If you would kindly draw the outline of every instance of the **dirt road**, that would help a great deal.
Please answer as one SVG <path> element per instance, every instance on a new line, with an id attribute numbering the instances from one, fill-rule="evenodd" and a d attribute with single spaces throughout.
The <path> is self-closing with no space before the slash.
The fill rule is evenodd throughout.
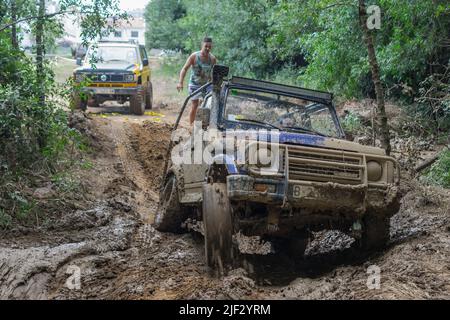
<path id="1" fill-rule="evenodd" d="M 246 267 L 231 271 L 226 277 L 218 278 L 209 273 L 204 263 L 204 251 L 201 237 L 190 234 L 176 235 L 157 232 L 151 225 L 155 214 L 166 148 L 170 137 L 169 132 L 180 104 L 169 99 L 169 103 L 164 102 L 165 83 L 161 82 L 156 105 L 162 107 L 143 117 L 129 115 L 126 108 L 117 106 L 90 110 L 87 116 L 77 113 L 72 120 L 73 125 L 91 137 L 93 152 L 88 156 L 93 168 L 78 173 L 84 190 L 75 210 L 63 213 L 49 225 L 35 230 L 18 230 L 2 234 L 0 241 L 0 298 L 76 299 L 82 298 L 137 299 L 345 299 L 401 298 L 410 299 L 450 298 L 450 195 L 448 190 L 426 187 L 409 178 L 404 179 L 402 190 L 404 197 L 400 212 L 391 219 L 391 242 L 385 250 L 362 256 L 350 248 L 350 239 L 337 232 L 319 232 L 309 246 L 303 265 L 294 268 L 288 260 L 269 257 L 246 257 Z M 371 265 L 380 269 L 381 289 L 368 289 L 367 282 Z M 78 273 L 80 282 L 75 281 Z"/>

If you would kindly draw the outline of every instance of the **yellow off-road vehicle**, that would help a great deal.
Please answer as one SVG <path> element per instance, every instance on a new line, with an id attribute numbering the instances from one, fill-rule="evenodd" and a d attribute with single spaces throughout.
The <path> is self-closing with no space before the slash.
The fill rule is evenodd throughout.
<path id="1" fill-rule="evenodd" d="M 131 113 L 138 115 L 143 115 L 146 109 L 152 109 L 153 93 L 151 79 L 151 71 L 149 66 L 149 62 L 146 50 L 144 46 L 131 42 L 112 42 L 108 41 L 90 45 L 84 60 L 77 59 L 77 64 L 81 66 L 74 70 L 74 78 L 76 86 L 73 96 L 75 108 L 79 109 L 86 110 L 87 106 L 93 107 L 97 107 L 102 103 L 106 101 L 116 101 L 122 104 L 129 101 Z"/>

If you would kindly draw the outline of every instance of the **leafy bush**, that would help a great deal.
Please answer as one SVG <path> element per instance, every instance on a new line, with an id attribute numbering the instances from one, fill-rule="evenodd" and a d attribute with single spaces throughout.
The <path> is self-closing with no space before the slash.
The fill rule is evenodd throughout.
<path id="1" fill-rule="evenodd" d="M 442 151 L 438 159 L 425 173 L 422 179 L 431 184 L 439 185 L 445 188 L 450 188 L 450 149 L 446 149 Z"/>
<path id="2" fill-rule="evenodd" d="M 0 94 L 0 228 L 8 228 L 16 222 L 27 224 L 29 219 L 37 219 L 41 213 L 38 203 L 33 199 L 33 189 L 39 187 L 43 177 L 65 170 L 74 162 L 74 153 L 84 146 L 83 138 L 77 130 L 69 127 L 67 111 L 61 105 L 62 98 L 67 98 L 68 90 L 54 83 L 53 74 L 49 66 L 45 66 L 44 73 L 38 76 L 33 61 L 18 50 L 11 48 L 9 38 L 1 34 L 0 39 Z M 41 99 L 43 91 L 46 96 L 45 102 Z"/>
<path id="3" fill-rule="evenodd" d="M 345 132 L 347 132 L 352 134 L 356 134 L 361 131 L 362 127 L 362 123 L 360 118 L 356 113 L 352 112 L 348 112 L 341 120 L 341 124 Z"/>

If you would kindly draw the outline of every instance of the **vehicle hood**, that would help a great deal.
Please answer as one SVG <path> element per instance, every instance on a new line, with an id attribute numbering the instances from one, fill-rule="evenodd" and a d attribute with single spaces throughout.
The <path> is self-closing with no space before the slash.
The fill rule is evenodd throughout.
<path id="1" fill-rule="evenodd" d="M 384 149 L 369 146 L 361 145 L 357 143 L 341 139 L 321 136 L 317 135 L 303 133 L 283 132 L 272 131 L 264 133 L 259 130 L 256 134 L 256 137 L 252 134 L 252 138 L 257 138 L 258 141 L 273 141 L 277 141 L 281 144 L 301 145 L 303 146 L 324 148 L 331 149 L 354 152 L 358 152 L 384 156 L 385 154 Z M 248 136 L 248 131 L 235 130 L 235 134 L 240 138 Z"/>
<path id="2" fill-rule="evenodd" d="M 357 143 L 345 140 L 334 138 L 308 134 L 301 133 L 283 132 L 279 132 L 279 142 L 283 144 L 288 144 L 301 145 L 315 147 L 320 147 L 339 150 L 348 151 L 359 152 L 371 154 L 381 155 L 385 155 L 385 151 L 380 148 L 362 145 Z"/>
<path id="3" fill-rule="evenodd" d="M 133 70 L 136 66 L 135 64 L 116 62 L 117 63 L 97 64 L 95 69 L 90 66 L 92 65 L 84 65 L 79 67 L 75 69 L 75 72 L 104 72 L 125 71 L 133 71 Z"/>

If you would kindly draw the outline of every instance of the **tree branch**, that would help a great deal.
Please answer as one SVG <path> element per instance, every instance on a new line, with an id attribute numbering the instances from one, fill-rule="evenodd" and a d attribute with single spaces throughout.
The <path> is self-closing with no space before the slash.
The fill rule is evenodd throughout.
<path id="1" fill-rule="evenodd" d="M 40 18 L 44 18 L 45 19 L 53 17 L 59 15 L 67 14 L 68 13 L 74 14 L 76 12 L 73 10 L 69 10 L 67 11 L 61 11 L 49 14 L 45 14 L 45 15 L 41 17 L 40 15 L 26 17 L 7 24 L 0 27 L 0 31 L 2 31 L 8 28 L 21 22 L 32 20 Z"/>

